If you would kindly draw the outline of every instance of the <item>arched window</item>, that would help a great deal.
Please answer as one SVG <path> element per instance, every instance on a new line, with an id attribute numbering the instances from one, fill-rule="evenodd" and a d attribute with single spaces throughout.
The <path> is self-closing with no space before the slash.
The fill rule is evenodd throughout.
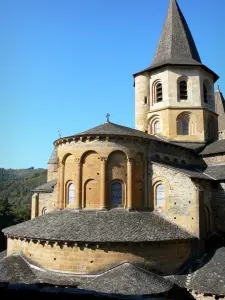
<path id="1" fill-rule="evenodd" d="M 43 215 L 48 213 L 48 209 L 47 208 L 43 208 L 42 213 Z"/>
<path id="2" fill-rule="evenodd" d="M 194 115 L 192 113 L 188 112 L 184 112 L 179 115 L 178 114 L 177 121 L 177 135 L 195 135 L 196 133 L 196 119 Z"/>
<path id="3" fill-rule="evenodd" d="M 111 187 L 111 206 L 116 207 L 122 207 L 123 202 L 122 197 L 123 199 L 123 187 L 121 182 L 117 181 L 116 182 L 112 182 Z"/>
<path id="4" fill-rule="evenodd" d="M 75 187 L 73 183 L 70 183 L 68 186 L 68 196 L 67 203 L 71 205 L 72 204 L 74 204 L 75 200 Z"/>
<path id="5" fill-rule="evenodd" d="M 179 96 L 180 100 L 186 100 L 188 99 L 188 95 L 187 82 L 186 80 L 181 80 L 179 83 Z"/>
<path id="6" fill-rule="evenodd" d="M 162 85 L 161 83 L 157 83 L 155 87 L 156 91 L 155 95 L 156 93 L 156 102 L 161 102 L 163 100 Z"/>
<path id="7" fill-rule="evenodd" d="M 155 189 L 155 196 L 156 206 L 159 207 L 165 206 L 166 199 L 165 186 L 163 183 L 161 183 L 157 185 Z"/>
<path id="8" fill-rule="evenodd" d="M 204 103 L 208 103 L 208 87 L 206 82 L 204 82 L 203 85 L 203 93 Z"/>
<path id="9" fill-rule="evenodd" d="M 157 134 L 161 132 L 161 130 L 160 121 L 156 121 L 154 124 L 154 134 Z"/>

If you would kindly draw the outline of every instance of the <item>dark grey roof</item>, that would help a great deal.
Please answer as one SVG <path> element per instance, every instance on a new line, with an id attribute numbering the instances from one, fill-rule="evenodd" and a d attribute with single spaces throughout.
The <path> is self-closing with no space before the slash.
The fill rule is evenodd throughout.
<path id="1" fill-rule="evenodd" d="M 56 147 L 55 147 L 48 162 L 48 164 L 57 164 L 58 160 L 58 151 Z"/>
<path id="2" fill-rule="evenodd" d="M 110 135 L 119 136 L 117 135 L 123 136 L 136 137 L 148 139 L 152 139 L 159 140 L 154 136 L 149 134 L 142 131 L 141 131 L 127 127 L 113 123 L 109 122 L 100 125 L 80 133 L 76 134 L 70 137 L 92 136 L 91 135 L 97 136 L 96 135 L 102 136 L 100 135 Z M 66 138 L 71 138 L 69 137 L 63 137 Z"/>
<path id="3" fill-rule="evenodd" d="M 53 180 L 46 183 L 33 189 L 32 188 L 32 192 L 38 192 L 49 193 L 53 192 L 54 188 L 55 184 L 56 186 L 57 180 L 58 179 L 53 179 Z"/>
<path id="4" fill-rule="evenodd" d="M 160 64 L 171 61 L 172 62 L 177 61 L 182 63 L 191 64 L 201 64 L 201 60 L 196 46 L 186 21 L 178 5 L 176 0 L 170 0 L 170 2 L 168 10 L 167 15 L 155 55 L 153 59 L 152 65 Z"/>
<path id="5" fill-rule="evenodd" d="M 197 169 L 195 167 L 186 165 L 186 166 L 175 164 L 164 164 L 156 162 L 153 162 L 154 164 L 161 165 L 161 166 L 175 170 L 177 172 L 183 173 L 184 174 L 188 176 L 188 177 L 202 179 L 209 180 L 213 180 L 213 178 L 212 178 L 206 174 L 203 173 L 203 170 Z"/>
<path id="6" fill-rule="evenodd" d="M 0 282 L 19 283 L 33 284 L 38 282 L 37 278 L 34 275 L 31 269 L 28 264 L 24 261 L 22 257 L 17 255 L 11 255 L 0 260 Z"/>
<path id="7" fill-rule="evenodd" d="M 202 152 L 200 152 L 200 155 L 207 155 L 220 153 L 224 153 L 225 151 L 225 139 L 223 140 L 218 140 L 206 146 Z"/>
<path id="8" fill-rule="evenodd" d="M 4 234 L 14 236 L 45 240 L 61 241 L 94 242 L 142 242 L 159 241 L 193 239 L 194 237 L 185 230 L 166 220 L 157 214 L 152 212 L 130 212 L 123 210 L 97 211 L 79 211 L 70 210 L 56 211 L 40 216 L 28 221 L 7 228 L 3 230 Z"/>
<path id="9" fill-rule="evenodd" d="M 205 143 L 198 142 L 200 143 L 192 142 L 181 142 L 171 141 L 169 142 L 175 145 L 183 147 L 189 149 L 198 151 L 202 149 L 205 145 Z"/>
<path id="10" fill-rule="evenodd" d="M 0 260 L 6 257 L 7 255 L 7 250 L 3 250 L 5 251 L 0 252 Z"/>
<path id="11" fill-rule="evenodd" d="M 83 282 L 88 281 L 88 279 L 79 277 L 75 275 L 66 273 L 50 271 L 40 268 L 33 268 L 34 265 L 31 260 L 29 261 L 24 257 L 18 254 L 13 254 L 0 260 L 0 282 L 15 283 L 22 283 L 29 284 L 42 283 L 51 284 L 59 286 L 72 286 L 76 287 L 79 284 Z"/>
<path id="12" fill-rule="evenodd" d="M 177 285 L 191 289 L 200 293 L 206 293 L 218 295 L 225 295 L 225 263 L 224 265 L 225 257 L 225 248 L 223 247 L 216 251 L 214 255 L 210 261 L 194 272 L 187 275 L 181 275 L 171 276 L 167 278 L 174 281 Z"/>
<path id="13" fill-rule="evenodd" d="M 152 70 L 161 67 L 165 65 L 192 65 L 201 66 L 206 69 L 214 75 L 215 79 L 218 79 L 218 75 L 217 75 L 211 70 L 202 64 L 199 54 L 190 30 L 176 0 L 170 0 L 169 6 L 166 18 L 164 25 L 154 57 L 151 66 L 143 71 Z"/>
<path id="14" fill-rule="evenodd" d="M 125 294 L 130 295 L 138 295 L 155 294 L 167 292 L 172 289 L 174 285 L 171 281 L 167 280 L 160 276 L 149 272 L 141 268 L 129 263 L 124 263 L 112 269 L 111 269 L 104 273 L 99 276 L 97 276 L 92 280 L 79 286 L 81 288 L 90 290 L 94 290 L 98 292 L 109 293 Z"/>
<path id="15" fill-rule="evenodd" d="M 224 180 L 225 178 L 225 165 L 216 165 L 212 166 L 209 166 L 205 169 L 203 170 L 204 174 L 205 174 L 217 180 Z"/>

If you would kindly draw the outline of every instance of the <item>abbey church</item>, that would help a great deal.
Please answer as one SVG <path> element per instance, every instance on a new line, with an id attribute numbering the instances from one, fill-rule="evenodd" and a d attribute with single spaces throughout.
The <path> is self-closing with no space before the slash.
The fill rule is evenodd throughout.
<path id="1" fill-rule="evenodd" d="M 225 283 L 218 284 L 219 278 L 225 281 L 225 272 L 219 264 L 225 261 L 225 248 L 219 248 L 208 262 L 204 262 L 204 258 L 207 254 L 207 242 L 212 236 L 223 237 L 225 229 L 225 102 L 219 86 L 214 86 L 219 77 L 215 72 L 202 62 L 191 33 L 186 21 L 176 0 L 170 0 L 166 18 L 156 51 L 150 66 L 134 74 L 135 112 L 135 129 L 112 123 L 108 115 L 106 123 L 74 135 L 60 138 L 54 142 L 54 150 L 48 162 L 48 183 L 33 189 L 31 220 L 2 230 L 8 239 L 7 254 L 0 262 L 9 260 L 16 255 L 30 266 L 40 276 L 42 270 L 58 278 L 70 274 L 70 282 L 86 277 L 87 281 L 81 283 L 81 288 L 113 293 L 124 293 L 122 275 L 136 269 L 138 290 L 132 289 L 132 294 L 149 294 L 158 292 L 162 293 L 170 289 L 172 284 L 176 284 L 202 295 L 209 294 L 225 296 Z M 216 274 L 211 280 L 211 284 L 206 283 L 212 272 Z M 113 285 L 109 279 L 113 273 Z M 148 280 L 148 284 L 143 285 L 143 280 Z M 139 283 L 140 276 L 146 277 Z M 201 263 L 201 268 L 197 266 L 197 261 Z"/>

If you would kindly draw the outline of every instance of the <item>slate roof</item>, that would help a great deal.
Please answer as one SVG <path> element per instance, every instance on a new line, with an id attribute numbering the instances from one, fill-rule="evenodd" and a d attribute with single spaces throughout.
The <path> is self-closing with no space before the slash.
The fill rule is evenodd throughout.
<path id="1" fill-rule="evenodd" d="M 3 229 L 4 234 L 13 236 L 44 240 L 63 241 L 103 243 L 108 242 L 142 242 L 192 239 L 196 238 L 183 229 L 172 223 L 155 213 L 151 212 L 129 212 L 123 209 L 118 210 L 114 209 L 109 211 L 80 211 L 70 210 L 56 211 L 40 216 L 28 221 Z"/>
<path id="2" fill-rule="evenodd" d="M 48 162 L 48 164 L 57 164 L 58 160 L 58 151 L 56 147 L 55 147 Z"/>
<path id="3" fill-rule="evenodd" d="M 215 165 L 213 166 L 209 166 L 203 171 L 204 173 L 205 174 L 211 177 L 212 177 L 217 180 L 224 180 L 225 178 L 225 165 Z"/>
<path id="4" fill-rule="evenodd" d="M 58 179 L 53 179 L 53 180 L 46 183 L 33 189 L 32 188 L 32 192 L 42 192 L 49 193 L 53 192 L 54 188 L 55 184 L 56 186 L 57 180 Z"/>
<path id="5" fill-rule="evenodd" d="M 153 60 L 151 66 L 143 71 L 149 71 L 161 67 L 165 65 L 192 65 L 200 66 L 212 73 L 216 81 L 218 79 L 218 75 L 217 75 L 211 70 L 202 64 L 199 54 L 190 30 L 184 17 L 176 0 L 170 0 L 169 6 L 165 22 Z M 134 75 L 141 73 L 141 72 L 134 74 Z"/>
<path id="6" fill-rule="evenodd" d="M 7 256 L 7 250 L 3 250 L 5 251 L 0 252 L 0 260 Z"/>
<path id="7" fill-rule="evenodd" d="M 80 133 L 78 133 L 70 137 L 75 137 L 90 136 L 95 135 L 93 136 L 100 135 L 98 136 L 105 135 L 110 135 L 119 136 L 117 135 L 123 136 L 136 137 L 148 139 L 152 139 L 159 140 L 154 136 L 149 134 L 142 131 L 141 131 L 124 126 L 120 125 L 111 122 L 107 122 L 100 125 Z M 70 138 L 68 137 L 63 137 L 66 138 Z"/>
<path id="8" fill-rule="evenodd" d="M 187 166 L 189 165 L 185 166 L 176 164 L 164 164 L 156 162 L 152 162 L 155 164 L 160 165 L 164 167 L 169 168 L 176 171 L 184 174 L 191 178 L 195 178 L 208 180 L 212 180 L 214 179 L 209 176 L 206 176 L 209 174 L 203 173 L 203 169 L 202 171 L 195 168 L 196 167 Z"/>
<path id="9" fill-rule="evenodd" d="M 60 272 L 49 271 L 44 269 L 38 268 L 33 268 L 31 264 L 24 257 L 19 254 L 14 254 L 0 260 L 0 282 L 15 283 L 19 284 L 21 283 L 30 284 L 43 283 L 55 285 L 60 286 L 76 286 L 82 282 L 89 280 L 85 278 L 78 277 L 72 274 L 68 274 Z"/>
<path id="10" fill-rule="evenodd" d="M 207 155 L 221 153 L 225 153 L 225 139 L 223 140 L 218 140 L 214 142 L 213 142 L 205 147 L 204 150 L 200 152 L 200 155 Z"/>
<path id="11" fill-rule="evenodd" d="M 225 248 L 223 247 L 217 250 L 214 255 L 209 262 L 194 272 L 187 275 L 183 275 L 169 276 L 168 279 L 173 280 L 177 285 L 191 289 L 200 293 L 206 293 L 218 295 L 225 295 L 225 263 L 224 265 L 225 257 Z"/>
<path id="12" fill-rule="evenodd" d="M 34 275 L 31 269 L 21 256 L 15 255 L 11 255 L 0 260 L 0 282 L 19 283 L 33 284 L 38 282 L 37 278 Z"/>
<path id="13" fill-rule="evenodd" d="M 155 294 L 167 292 L 173 288 L 174 284 L 160 276 L 149 272 L 141 268 L 129 263 L 124 263 L 96 277 L 90 281 L 79 286 L 81 288 L 90 290 L 94 290 L 98 292 L 109 293 L 113 293 L 131 295 L 138 295 Z"/>

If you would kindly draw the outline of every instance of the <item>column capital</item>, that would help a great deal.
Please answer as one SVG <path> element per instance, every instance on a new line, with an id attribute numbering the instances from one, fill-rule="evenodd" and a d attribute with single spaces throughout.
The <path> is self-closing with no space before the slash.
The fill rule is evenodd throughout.
<path id="1" fill-rule="evenodd" d="M 64 166 L 64 164 L 62 160 L 59 160 L 58 162 L 58 166 L 59 168 L 63 168 Z"/>
<path id="2" fill-rule="evenodd" d="M 100 157 L 101 163 L 106 163 L 107 161 L 107 157 L 103 156 Z"/>
<path id="3" fill-rule="evenodd" d="M 81 162 L 81 158 L 75 158 L 74 160 L 76 164 L 80 164 Z"/>
<path id="4" fill-rule="evenodd" d="M 134 163 L 134 159 L 129 157 L 127 159 L 127 163 L 131 165 L 135 164 Z"/>

